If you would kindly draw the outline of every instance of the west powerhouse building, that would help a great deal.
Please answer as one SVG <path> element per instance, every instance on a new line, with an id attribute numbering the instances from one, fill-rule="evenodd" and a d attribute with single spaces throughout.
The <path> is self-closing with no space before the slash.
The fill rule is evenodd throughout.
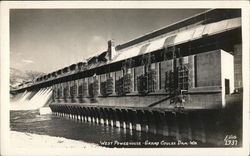
<path id="1" fill-rule="evenodd" d="M 37 78 L 33 84 L 12 91 L 20 96 L 25 92 L 34 92 L 33 96 L 42 88 L 52 88 L 53 92 L 52 99 L 49 106 L 55 114 L 85 121 L 106 124 L 112 126 L 156 133 L 181 138 L 196 139 L 202 142 L 211 143 L 208 132 L 204 127 L 208 127 L 212 125 L 204 114 L 209 117 L 210 110 L 217 112 L 226 108 L 231 104 L 241 103 L 242 79 L 242 54 L 241 23 L 241 12 L 237 9 L 212 9 L 142 36 L 120 45 L 116 46 L 113 40 L 108 41 L 107 51 L 101 52 L 100 54 L 90 57 L 85 61 L 74 64 L 41 77 Z M 214 121 L 220 120 L 217 117 Z"/>

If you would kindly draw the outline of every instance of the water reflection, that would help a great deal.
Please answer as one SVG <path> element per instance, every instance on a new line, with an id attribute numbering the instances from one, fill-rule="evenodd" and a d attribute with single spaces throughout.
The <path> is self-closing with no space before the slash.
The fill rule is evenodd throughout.
<path id="1" fill-rule="evenodd" d="M 128 141 L 134 141 L 157 140 L 169 140 L 169 138 L 161 135 L 156 135 L 149 133 L 140 132 L 128 129 L 119 128 L 93 123 L 83 122 L 66 118 L 59 117 L 52 115 L 39 115 L 40 112 L 32 110 L 33 111 L 10 111 L 10 124 L 11 130 L 25 132 L 33 133 L 37 134 L 55 136 L 60 137 L 64 137 L 68 139 L 81 140 L 86 142 L 99 144 L 100 141 L 117 141 L 121 142 Z"/>

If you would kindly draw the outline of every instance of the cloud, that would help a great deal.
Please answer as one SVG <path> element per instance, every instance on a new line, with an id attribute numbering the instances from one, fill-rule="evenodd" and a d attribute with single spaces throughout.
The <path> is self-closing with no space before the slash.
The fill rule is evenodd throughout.
<path id="1" fill-rule="evenodd" d="M 26 60 L 24 59 L 21 61 L 27 64 L 30 64 L 35 62 L 31 60 Z"/>

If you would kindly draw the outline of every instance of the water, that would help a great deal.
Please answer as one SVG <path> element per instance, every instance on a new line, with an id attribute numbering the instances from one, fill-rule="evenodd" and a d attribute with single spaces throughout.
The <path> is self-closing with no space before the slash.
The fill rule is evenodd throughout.
<path id="1" fill-rule="evenodd" d="M 11 98 L 11 110 L 24 110 L 37 109 L 42 107 L 49 103 L 50 99 L 51 101 L 52 93 L 52 88 L 50 87 L 46 87 L 48 88 L 44 88 L 32 91 L 26 91 L 22 93 L 20 93 L 16 95 Z"/>
<path id="2" fill-rule="evenodd" d="M 206 126 L 207 135 L 206 138 L 211 140 L 215 143 L 211 144 L 207 144 L 199 142 L 194 140 L 189 140 L 192 141 L 197 142 L 197 144 L 191 144 L 190 141 L 188 145 L 178 144 L 178 140 L 173 137 L 167 137 L 159 134 L 155 134 L 120 128 L 113 127 L 109 126 L 86 122 L 83 122 L 66 118 L 56 116 L 51 114 L 43 115 L 39 115 L 39 111 L 35 110 L 24 110 L 22 111 L 10 111 L 10 127 L 12 131 L 26 132 L 30 133 L 60 137 L 92 143 L 107 147 L 125 147 L 129 148 L 140 147 L 168 147 L 215 147 L 219 146 L 224 147 L 242 147 L 241 134 L 241 118 L 237 115 L 233 115 L 233 112 L 240 115 L 239 111 L 227 111 L 222 114 L 224 114 L 219 125 L 217 124 L 217 120 L 211 124 Z M 233 135 L 237 136 L 238 145 L 229 145 L 223 145 L 225 136 L 227 136 Z M 101 145 L 104 141 L 109 142 L 125 142 L 136 143 L 133 145 L 116 145 L 112 144 Z M 148 145 L 150 144 L 145 145 L 146 141 L 157 143 L 164 142 L 168 144 Z M 191 132 L 196 132 L 195 134 L 200 135 L 198 134 L 202 133 L 194 128 Z M 207 118 L 211 118 L 211 116 L 207 116 Z M 217 129 L 218 125 L 221 129 Z M 218 144 L 218 142 L 222 142 L 222 144 Z"/>
<path id="3" fill-rule="evenodd" d="M 47 115 L 39 115 L 39 112 L 36 110 L 29 110 L 27 111 L 10 111 L 10 128 L 15 131 L 32 133 L 37 134 L 53 136 L 59 137 L 63 137 L 68 139 L 79 140 L 90 143 L 94 143 L 100 145 L 100 142 L 106 141 L 111 142 L 117 141 L 120 142 L 138 142 L 143 143 L 147 140 L 151 142 L 155 142 L 164 141 L 171 142 L 175 140 L 170 137 L 166 137 L 161 135 L 136 131 L 132 130 L 125 129 L 112 127 L 104 125 L 99 125 L 92 123 L 81 122 L 69 119 L 64 118 L 49 114 Z M 155 147 L 155 145 L 134 145 L 130 146 L 124 145 L 123 144 L 115 147 Z M 113 145 L 102 145 L 108 147 L 114 147 Z M 160 147 L 162 147 L 159 145 L 156 147 Z"/>

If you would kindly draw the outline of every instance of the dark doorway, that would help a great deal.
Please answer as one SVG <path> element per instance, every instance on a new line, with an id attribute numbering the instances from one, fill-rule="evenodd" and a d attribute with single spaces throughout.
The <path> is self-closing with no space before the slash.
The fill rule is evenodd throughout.
<path id="1" fill-rule="evenodd" d="M 225 94 L 230 94 L 230 80 L 229 79 L 225 79 Z"/>

